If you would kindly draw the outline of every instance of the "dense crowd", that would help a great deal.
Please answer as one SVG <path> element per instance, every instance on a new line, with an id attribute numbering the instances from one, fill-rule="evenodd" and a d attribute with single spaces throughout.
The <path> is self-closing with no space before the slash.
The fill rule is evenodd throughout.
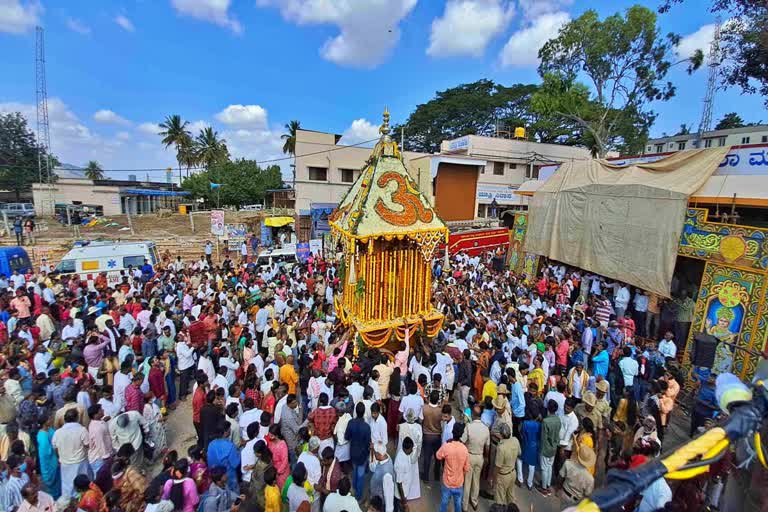
<path id="1" fill-rule="evenodd" d="M 694 304 L 687 293 L 671 301 L 552 262 L 537 276 L 517 275 L 503 268 L 503 257 L 456 255 L 444 269 L 441 260 L 434 261 L 433 304 L 446 318 L 437 338 L 426 341 L 418 328 L 392 349 L 368 349 L 337 321 L 332 299 L 339 286 L 336 264 L 317 256 L 295 266 L 279 261 L 258 269 L 243 255 L 226 256 L 214 267 L 208 248 L 192 263 L 166 254 L 160 264 L 132 268 L 114 285 L 102 274 L 91 283 L 73 276 L 53 276 L 46 262 L 30 276 L 0 276 L 0 462 L 0 510 L 22 512 L 64 510 L 91 512 L 194 511 L 382 512 L 405 511 L 422 499 L 423 483 L 437 482 L 441 490 L 440 510 L 475 511 L 483 498 L 505 511 L 515 510 L 520 493 L 537 492 L 566 506 L 589 496 L 608 468 L 630 468 L 658 456 L 683 379 L 678 364 Z M 729 463 L 723 461 L 707 473 L 672 490 L 663 478 L 653 484 L 629 510 L 699 510 L 716 503 Z M 707 426 L 716 413 L 713 376 L 702 370 L 691 373 L 697 384 L 689 434 Z M 191 415 L 197 441 L 174 450 L 168 445 L 166 418 L 173 414 Z"/>

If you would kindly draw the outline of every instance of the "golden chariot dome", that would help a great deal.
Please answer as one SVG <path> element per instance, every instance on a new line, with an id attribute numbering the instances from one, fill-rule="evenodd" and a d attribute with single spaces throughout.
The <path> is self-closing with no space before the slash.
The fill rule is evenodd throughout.
<path id="1" fill-rule="evenodd" d="M 344 255 L 340 278 L 342 285 L 335 299 L 336 310 L 343 323 L 354 327 L 369 347 L 382 347 L 395 340 L 404 340 L 406 328 L 421 331 L 422 335 L 432 338 L 440 331 L 444 317 L 431 305 L 432 259 L 438 244 L 447 241 L 448 229 L 409 175 L 396 142 L 390 137 L 389 112 L 385 110 L 379 131 L 381 136 L 362 172 L 329 219 L 332 232 L 341 242 Z"/>

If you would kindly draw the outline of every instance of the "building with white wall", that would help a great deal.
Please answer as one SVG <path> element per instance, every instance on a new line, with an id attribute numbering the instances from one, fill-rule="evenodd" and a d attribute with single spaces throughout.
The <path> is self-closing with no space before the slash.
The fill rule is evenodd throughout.
<path id="1" fill-rule="evenodd" d="M 546 144 L 525 140 L 472 135 L 468 135 L 456 139 L 443 141 L 441 145 L 441 155 L 461 155 L 484 160 L 485 165 L 480 167 L 475 194 L 476 218 L 498 217 L 504 210 L 527 209 L 527 200 L 514 193 L 525 180 L 538 179 L 539 169 L 544 166 L 556 164 L 569 160 L 591 158 L 589 151 L 584 148 L 554 144 Z"/>
<path id="2" fill-rule="evenodd" d="M 702 148 L 759 144 L 768 144 L 768 125 L 756 125 L 730 129 L 707 131 L 702 134 Z M 646 142 L 645 154 L 666 153 L 691 149 L 696 149 L 697 133 L 684 134 L 650 139 Z"/>

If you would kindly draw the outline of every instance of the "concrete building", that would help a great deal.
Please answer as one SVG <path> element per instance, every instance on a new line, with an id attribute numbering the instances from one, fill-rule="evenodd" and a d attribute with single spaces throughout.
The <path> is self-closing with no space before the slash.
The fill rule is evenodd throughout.
<path id="1" fill-rule="evenodd" d="M 358 177 L 371 152 L 370 148 L 363 147 L 338 145 L 341 135 L 331 133 L 300 129 L 296 132 L 295 165 L 295 208 L 300 212 L 308 212 L 313 204 L 321 205 L 328 204 L 335 206 Z M 403 152 L 406 167 L 411 159 L 422 154 L 411 152 Z"/>
<path id="2" fill-rule="evenodd" d="M 190 194 L 180 190 L 177 184 L 154 182 L 143 182 L 131 180 L 90 180 L 81 176 L 64 177 L 57 172 L 59 179 L 53 184 L 33 184 L 32 193 L 35 210 L 38 215 L 53 215 L 57 205 L 80 205 L 101 206 L 105 216 L 127 214 L 141 214 L 154 212 L 161 208 L 176 209 L 181 199 Z"/>
<path id="3" fill-rule="evenodd" d="M 526 209 L 528 201 L 514 193 L 525 180 L 536 179 L 540 168 L 574 159 L 591 159 L 588 149 L 554 144 L 545 144 L 524 140 L 468 135 L 456 139 L 443 141 L 441 147 L 441 156 L 445 158 L 452 157 L 467 157 L 479 164 L 479 172 L 476 178 L 476 183 L 473 187 L 468 173 L 462 180 L 455 177 L 450 181 L 460 181 L 454 187 L 464 186 L 466 190 L 475 190 L 475 195 L 469 200 L 474 202 L 474 217 L 479 218 L 498 218 L 504 211 Z M 437 173 L 435 188 L 436 204 L 440 203 L 442 177 Z M 448 172 L 455 173 L 451 168 L 447 168 Z M 438 206 L 438 212 L 442 214 Z"/>
<path id="4" fill-rule="evenodd" d="M 498 218 L 506 210 L 526 209 L 528 200 L 513 193 L 527 179 L 535 178 L 542 166 L 555 164 L 571 159 L 591 158 L 587 149 L 510 139 L 469 135 L 460 138 L 443 142 L 440 154 L 434 155 L 412 152 L 403 152 L 406 167 L 424 195 L 431 201 L 439 215 L 446 221 L 469 221 L 479 218 Z M 311 217 L 313 237 L 328 232 L 327 217 L 359 175 L 370 154 L 370 148 L 339 145 L 340 135 L 301 129 L 297 131 L 295 167 L 295 207 L 300 217 Z"/>
<path id="5" fill-rule="evenodd" d="M 708 131 L 703 133 L 701 147 L 706 148 L 714 147 L 747 145 L 768 143 L 768 125 L 756 125 L 738 128 Z M 645 149 L 645 154 L 666 153 L 696 148 L 697 132 L 683 135 L 667 136 L 648 140 Z"/>

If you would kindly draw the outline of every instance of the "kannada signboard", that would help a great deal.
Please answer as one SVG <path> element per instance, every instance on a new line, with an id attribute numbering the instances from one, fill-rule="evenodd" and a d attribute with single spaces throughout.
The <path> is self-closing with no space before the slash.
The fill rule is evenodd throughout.
<path id="1" fill-rule="evenodd" d="M 211 234 L 215 236 L 225 236 L 224 212 L 223 210 L 211 210 Z"/>

